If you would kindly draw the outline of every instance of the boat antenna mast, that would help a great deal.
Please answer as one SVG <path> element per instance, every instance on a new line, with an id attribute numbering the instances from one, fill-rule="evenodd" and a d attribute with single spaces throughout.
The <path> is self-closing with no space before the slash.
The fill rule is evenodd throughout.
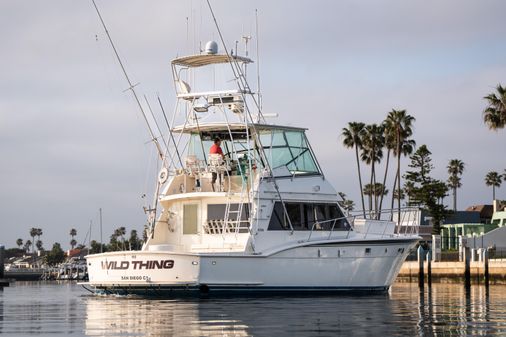
<path id="1" fill-rule="evenodd" d="M 132 83 L 125 68 L 113 41 L 105 23 L 95 1 L 96 0 L 91 0 L 106 34 L 113 50 L 117 60 L 121 68 L 127 82 L 129 86 L 125 91 L 127 90 L 131 91 L 143 117 L 148 129 L 151 139 L 155 145 L 157 149 L 159 157 L 163 160 L 164 156 L 162 149 L 158 140 L 153 131 L 149 122 L 146 114 L 141 104 L 137 94 L 134 87 L 140 83 L 132 84 Z"/>

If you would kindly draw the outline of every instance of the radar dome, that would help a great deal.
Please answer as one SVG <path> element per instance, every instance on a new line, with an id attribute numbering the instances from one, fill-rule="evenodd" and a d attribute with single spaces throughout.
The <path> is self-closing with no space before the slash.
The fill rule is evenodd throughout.
<path id="1" fill-rule="evenodd" d="M 218 44 L 214 41 L 210 41 L 206 43 L 205 48 L 205 53 L 208 54 L 212 55 L 217 54 L 218 50 Z"/>

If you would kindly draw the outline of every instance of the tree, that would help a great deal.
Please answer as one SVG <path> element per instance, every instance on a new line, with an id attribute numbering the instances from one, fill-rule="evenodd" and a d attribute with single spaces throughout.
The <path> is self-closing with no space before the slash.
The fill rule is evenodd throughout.
<path id="1" fill-rule="evenodd" d="M 409 139 L 413 133 L 412 129 L 415 118 L 412 116 L 407 114 L 406 110 L 397 110 L 393 109 L 388 115 L 385 121 L 385 128 L 389 130 L 387 132 L 390 138 L 395 139 L 395 146 L 393 149 L 393 154 L 397 159 L 396 184 L 395 181 L 393 190 L 401 190 L 400 159 L 401 155 L 407 155 L 411 154 L 415 145 L 415 140 Z M 398 193 L 398 216 L 400 221 L 400 206 L 401 204 L 400 193 Z M 392 210 L 393 208 L 393 202 L 392 204 Z"/>
<path id="2" fill-rule="evenodd" d="M 371 201 L 373 198 L 377 200 L 380 197 L 387 195 L 389 191 L 386 188 L 383 184 L 379 183 L 375 183 L 374 185 L 368 184 L 367 183 L 364 187 L 364 195 L 369 196 Z"/>
<path id="3" fill-rule="evenodd" d="M 365 125 L 364 131 L 362 135 L 362 147 L 361 158 L 366 164 L 371 166 L 371 170 L 370 185 L 373 186 L 376 184 L 376 177 L 375 164 L 380 162 L 383 156 L 383 151 L 382 149 L 384 145 L 383 126 L 377 124 Z M 378 214 L 378 200 L 375 196 L 374 201 L 374 206 L 375 216 L 379 215 Z M 369 211 L 372 212 L 372 199 L 373 195 L 371 194 L 369 197 Z"/>
<path id="4" fill-rule="evenodd" d="M 32 252 L 35 252 L 35 245 L 34 247 L 35 241 L 35 237 L 36 237 L 38 233 L 38 229 L 36 228 L 31 228 L 29 232 L 29 233 L 32 238 L 32 240 L 30 241 L 32 245 Z"/>
<path id="5" fill-rule="evenodd" d="M 116 237 L 121 237 L 122 247 L 123 250 L 125 250 L 125 240 L 124 236 L 126 233 L 126 228 L 122 226 L 116 229 L 115 232 Z"/>
<path id="6" fill-rule="evenodd" d="M 43 230 L 41 228 L 37 228 L 36 231 L 37 238 L 36 245 L 37 249 L 40 250 L 37 245 L 39 241 L 40 241 L 41 249 L 42 247 L 42 241 L 40 239 L 40 236 L 43 235 Z"/>
<path id="7" fill-rule="evenodd" d="M 347 198 L 346 194 L 342 192 L 338 192 L 338 194 L 341 198 L 342 200 L 339 204 L 343 210 L 345 210 L 348 217 L 350 214 L 350 212 L 354 210 L 355 205 L 353 201 L 348 199 Z"/>
<path id="8" fill-rule="evenodd" d="M 76 240 L 72 238 L 70 242 L 71 248 L 71 249 L 75 249 L 73 248 L 77 245 L 77 241 Z"/>
<path id="9" fill-rule="evenodd" d="M 410 195 L 411 197 L 414 187 L 414 183 L 410 181 L 406 181 L 404 184 L 403 192 L 401 200 L 405 195 L 408 198 L 407 205 L 411 205 L 411 200 Z"/>
<path id="10" fill-rule="evenodd" d="M 461 176 L 464 170 L 465 165 L 463 161 L 458 159 L 453 159 L 449 161 L 447 168 L 449 176 L 448 181 L 448 185 L 453 191 L 453 209 L 455 213 L 457 210 L 457 189 L 462 186 L 461 180 Z"/>
<path id="11" fill-rule="evenodd" d="M 359 182 L 359 189 L 361 194 L 361 198 L 362 208 L 364 219 L 365 217 L 365 206 L 363 193 L 362 188 L 363 185 L 361 175 L 359 155 L 359 151 L 362 147 L 362 136 L 365 123 L 355 122 L 348 123 L 348 128 L 342 128 L 343 145 L 347 148 L 354 148 L 355 152 L 357 167 Z"/>
<path id="12" fill-rule="evenodd" d="M 495 190 L 496 186 L 498 189 L 501 185 L 502 181 L 502 177 L 497 172 L 493 171 L 490 172 L 489 171 L 485 177 L 485 184 L 488 186 L 492 186 L 493 194 L 493 200 L 495 200 Z"/>
<path id="13" fill-rule="evenodd" d="M 16 241 L 16 246 L 17 244 L 18 248 L 21 248 L 23 245 L 23 240 L 20 238 L 19 237 Z"/>
<path id="14" fill-rule="evenodd" d="M 484 97 L 488 104 L 486 108 L 483 113 L 483 118 L 484 122 L 488 127 L 491 130 L 497 131 L 499 129 L 503 129 L 506 124 L 506 87 L 502 87 L 499 83 L 496 88 L 497 93 L 492 93 Z"/>
<path id="15" fill-rule="evenodd" d="M 55 244 L 54 242 L 52 249 L 46 254 L 45 259 L 46 263 L 50 266 L 54 266 L 59 264 L 63 262 L 65 259 L 65 254 L 63 250 L 62 249 L 60 244 L 56 242 Z"/>
<path id="16" fill-rule="evenodd" d="M 77 234 L 77 230 L 74 228 L 73 227 L 70 231 L 70 233 L 69 233 L 71 237 L 71 239 L 75 239 L 74 238 Z"/>
<path id="17" fill-rule="evenodd" d="M 102 250 L 100 243 L 95 240 L 92 240 L 90 243 L 90 254 L 95 254 L 108 251 L 107 250 L 107 246 L 104 244 L 102 244 Z"/>
<path id="18" fill-rule="evenodd" d="M 383 185 L 386 186 L 387 179 L 389 168 L 390 157 L 392 150 L 396 148 L 395 139 L 395 134 L 392 129 L 392 127 L 387 119 L 386 121 L 383 121 L 384 137 L 384 145 L 387 151 L 387 154 L 384 174 L 383 181 Z M 380 199 L 379 205 L 379 209 L 381 213 L 383 201 L 383 194 Z"/>
<path id="19" fill-rule="evenodd" d="M 142 246 L 142 243 L 138 236 L 137 231 L 135 230 L 131 230 L 130 235 L 130 237 L 128 241 L 129 243 L 129 249 L 132 250 L 140 250 Z"/>
<path id="20" fill-rule="evenodd" d="M 36 242 L 36 246 L 38 251 L 42 251 L 43 249 L 43 242 L 41 240 L 37 240 Z"/>
<path id="21" fill-rule="evenodd" d="M 30 252 L 30 248 L 32 245 L 32 241 L 28 240 L 27 240 L 24 245 L 24 247 L 23 247 L 26 252 L 28 253 Z"/>
<path id="22" fill-rule="evenodd" d="M 433 224 L 433 234 L 440 234 L 440 226 L 442 221 L 448 213 L 445 206 L 442 202 L 448 191 L 448 186 L 442 181 L 432 178 L 430 174 L 433 168 L 431 157 L 431 153 L 425 145 L 421 145 L 410 158 L 412 162 L 408 165 L 412 170 L 408 171 L 404 177 L 406 180 L 406 184 L 410 184 L 409 193 L 410 204 L 415 204 L 423 208 L 429 213 L 432 218 Z"/>

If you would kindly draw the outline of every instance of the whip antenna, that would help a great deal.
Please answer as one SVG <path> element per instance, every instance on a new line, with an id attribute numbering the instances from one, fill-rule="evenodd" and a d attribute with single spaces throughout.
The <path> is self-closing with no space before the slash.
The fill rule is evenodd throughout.
<path id="1" fill-rule="evenodd" d="M 131 91 L 138 106 L 146 123 L 151 139 L 155 144 L 159 155 L 162 160 L 163 158 L 163 152 L 161 147 L 157 139 L 154 134 L 140 101 L 134 88 L 138 83 L 134 85 L 132 84 L 115 46 L 100 12 L 96 4 L 95 0 L 91 0 L 94 6 L 102 25 L 117 59 L 118 62 L 127 81 L 129 86 L 126 90 L 130 90 Z"/>

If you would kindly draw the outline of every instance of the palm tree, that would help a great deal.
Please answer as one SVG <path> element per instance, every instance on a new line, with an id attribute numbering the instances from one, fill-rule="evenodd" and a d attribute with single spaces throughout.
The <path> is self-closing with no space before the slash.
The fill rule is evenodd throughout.
<path id="1" fill-rule="evenodd" d="M 74 236 L 78 235 L 77 234 L 77 232 L 75 228 L 73 228 L 71 229 L 69 235 L 70 233 L 71 239 L 70 244 L 72 247 L 73 250 L 74 248 L 74 247 L 77 243 L 77 242 L 72 246 L 72 241 L 76 241 L 74 240 Z"/>
<path id="2" fill-rule="evenodd" d="M 125 241 L 124 236 L 126 233 L 126 228 L 122 226 L 123 227 L 120 227 L 115 230 L 113 235 L 116 237 L 121 237 L 123 248 L 124 251 L 125 249 Z"/>
<path id="3" fill-rule="evenodd" d="M 389 191 L 385 187 L 383 184 L 379 183 L 375 183 L 374 185 L 368 184 L 367 183 L 364 187 L 364 195 L 370 196 L 370 200 L 371 200 L 373 196 L 376 200 L 377 198 L 387 195 Z M 370 207 L 371 209 L 371 205 L 370 203 Z"/>
<path id="4" fill-rule="evenodd" d="M 27 240 L 24 245 L 24 250 L 28 253 L 30 250 L 30 246 L 32 246 L 32 241 L 28 240 Z"/>
<path id="5" fill-rule="evenodd" d="M 371 172 L 370 185 L 373 186 L 376 184 L 376 179 L 375 164 L 380 162 L 383 156 L 383 150 L 382 150 L 385 141 L 383 133 L 383 126 L 376 124 L 373 124 L 365 126 L 362 136 L 362 147 L 361 158 L 366 164 L 371 166 Z M 374 205 L 375 215 L 378 216 L 378 199 L 376 195 L 374 195 Z M 369 205 L 369 211 L 372 211 L 372 194 L 369 197 L 370 202 Z"/>
<path id="6" fill-rule="evenodd" d="M 461 176 L 464 170 L 465 165 L 463 161 L 458 159 L 453 159 L 449 161 L 447 168 L 449 174 L 448 183 L 448 187 L 453 188 L 453 209 L 455 213 L 457 210 L 457 189 L 462 186 L 461 181 Z"/>
<path id="7" fill-rule="evenodd" d="M 390 155 L 392 150 L 395 149 L 395 134 L 388 120 L 384 120 L 383 123 L 384 130 L 385 148 L 387 149 L 387 153 L 385 169 L 383 180 L 383 185 L 386 186 L 387 177 L 389 168 Z M 380 213 L 381 213 L 384 195 L 381 195 L 380 201 L 379 204 L 379 209 Z"/>
<path id="8" fill-rule="evenodd" d="M 43 235 L 43 232 L 41 228 L 37 228 L 37 232 L 36 236 L 37 234 L 37 239 L 40 240 L 40 236 Z"/>
<path id="9" fill-rule="evenodd" d="M 506 87 L 502 87 L 499 83 L 496 88 L 497 93 L 492 93 L 484 97 L 488 104 L 486 108 L 483 113 L 483 118 L 484 122 L 490 130 L 496 130 L 504 128 L 506 124 Z"/>
<path id="10" fill-rule="evenodd" d="M 389 113 L 385 121 L 386 126 L 389 130 L 388 132 L 395 140 L 395 146 L 393 149 L 393 154 L 397 159 L 396 184 L 395 181 L 393 190 L 401 190 L 400 158 L 402 155 L 406 156 L 412 152 L 415 145 L 415 141 L 408 138 L 412 136 L 412 127 L 415 120 L 413 116 L 407 114 L 405 110 L 397 110 L 393 109 Z M 400 205 L 401 203 L 400 192 L 397 196 L 398 204 L 398 215 L 400 218 Z"/>
<path id="11" fill-rule="evenodd" d="M 43 242 L 41 240 L 37 240 L 36 245 L 36 246 L 39 252 L 40 251 L 43 249 Z"/>
<path id="12" fill-rule="evenodd" d="M 38 230 L 37 228 L 31 228 L 29 232 L 29 234 L 32 238 L 32 241 L 31 239 L 30 243 L 32 246 L 32 252 L 36 251 L 35 250 L 35 245 L 34 247 L 35 241 L 35 237 L 37 236 Z"/>
<path id="13" fill-rule="evenodd" d="M 19 237 L 16 241 L 16 245 L 17 245 L 20 250 L 23 245 L 23 240 L 20 238 Z"/>
<path id="14" fill-rule="evenodd" d="M 342 128 L 343 145 L 347 148 L 354 148 L 356 157 L 357 168 L 359 181 L 359 188 L 361 195 L 361 199 L 363 214 L 365 218 L 365 210 L 364 197 L 362 189 L 362 183 L 360 165 L 359 155 L 359 151 L 362 147 L 362 136 L 365 124 L 360 122 L 348 122 L 348 128 Z"/>
<path id="15" fill-rule="evenodd" d="M 70 242 L 71 248 L 71 249 L 75 249 L 73 248 L 77 245 L 77 241 L 76 240 L 72 238 Z"/>
<path id="16" fill-rule="evenodd" d="M 495 188 L 500 186 L 502 182 L 502 177 L 497 172 L 493 171 L 492 171 L 488 173 L 487 174 L 485 178 L 485 184 L 488 186 L 492 186 L 493 192 L 493 200 L 495 200 Z"/>
<path id="17" fill-rule="evenodd" d="M 344 200 L 342 204 L 342 208 L 346 211 L 347 216 L 349 216 L 351 211 L 353 211 L 355 206 L 354 202 L 352 200 L 346 199 L 348 200 Z"/>

